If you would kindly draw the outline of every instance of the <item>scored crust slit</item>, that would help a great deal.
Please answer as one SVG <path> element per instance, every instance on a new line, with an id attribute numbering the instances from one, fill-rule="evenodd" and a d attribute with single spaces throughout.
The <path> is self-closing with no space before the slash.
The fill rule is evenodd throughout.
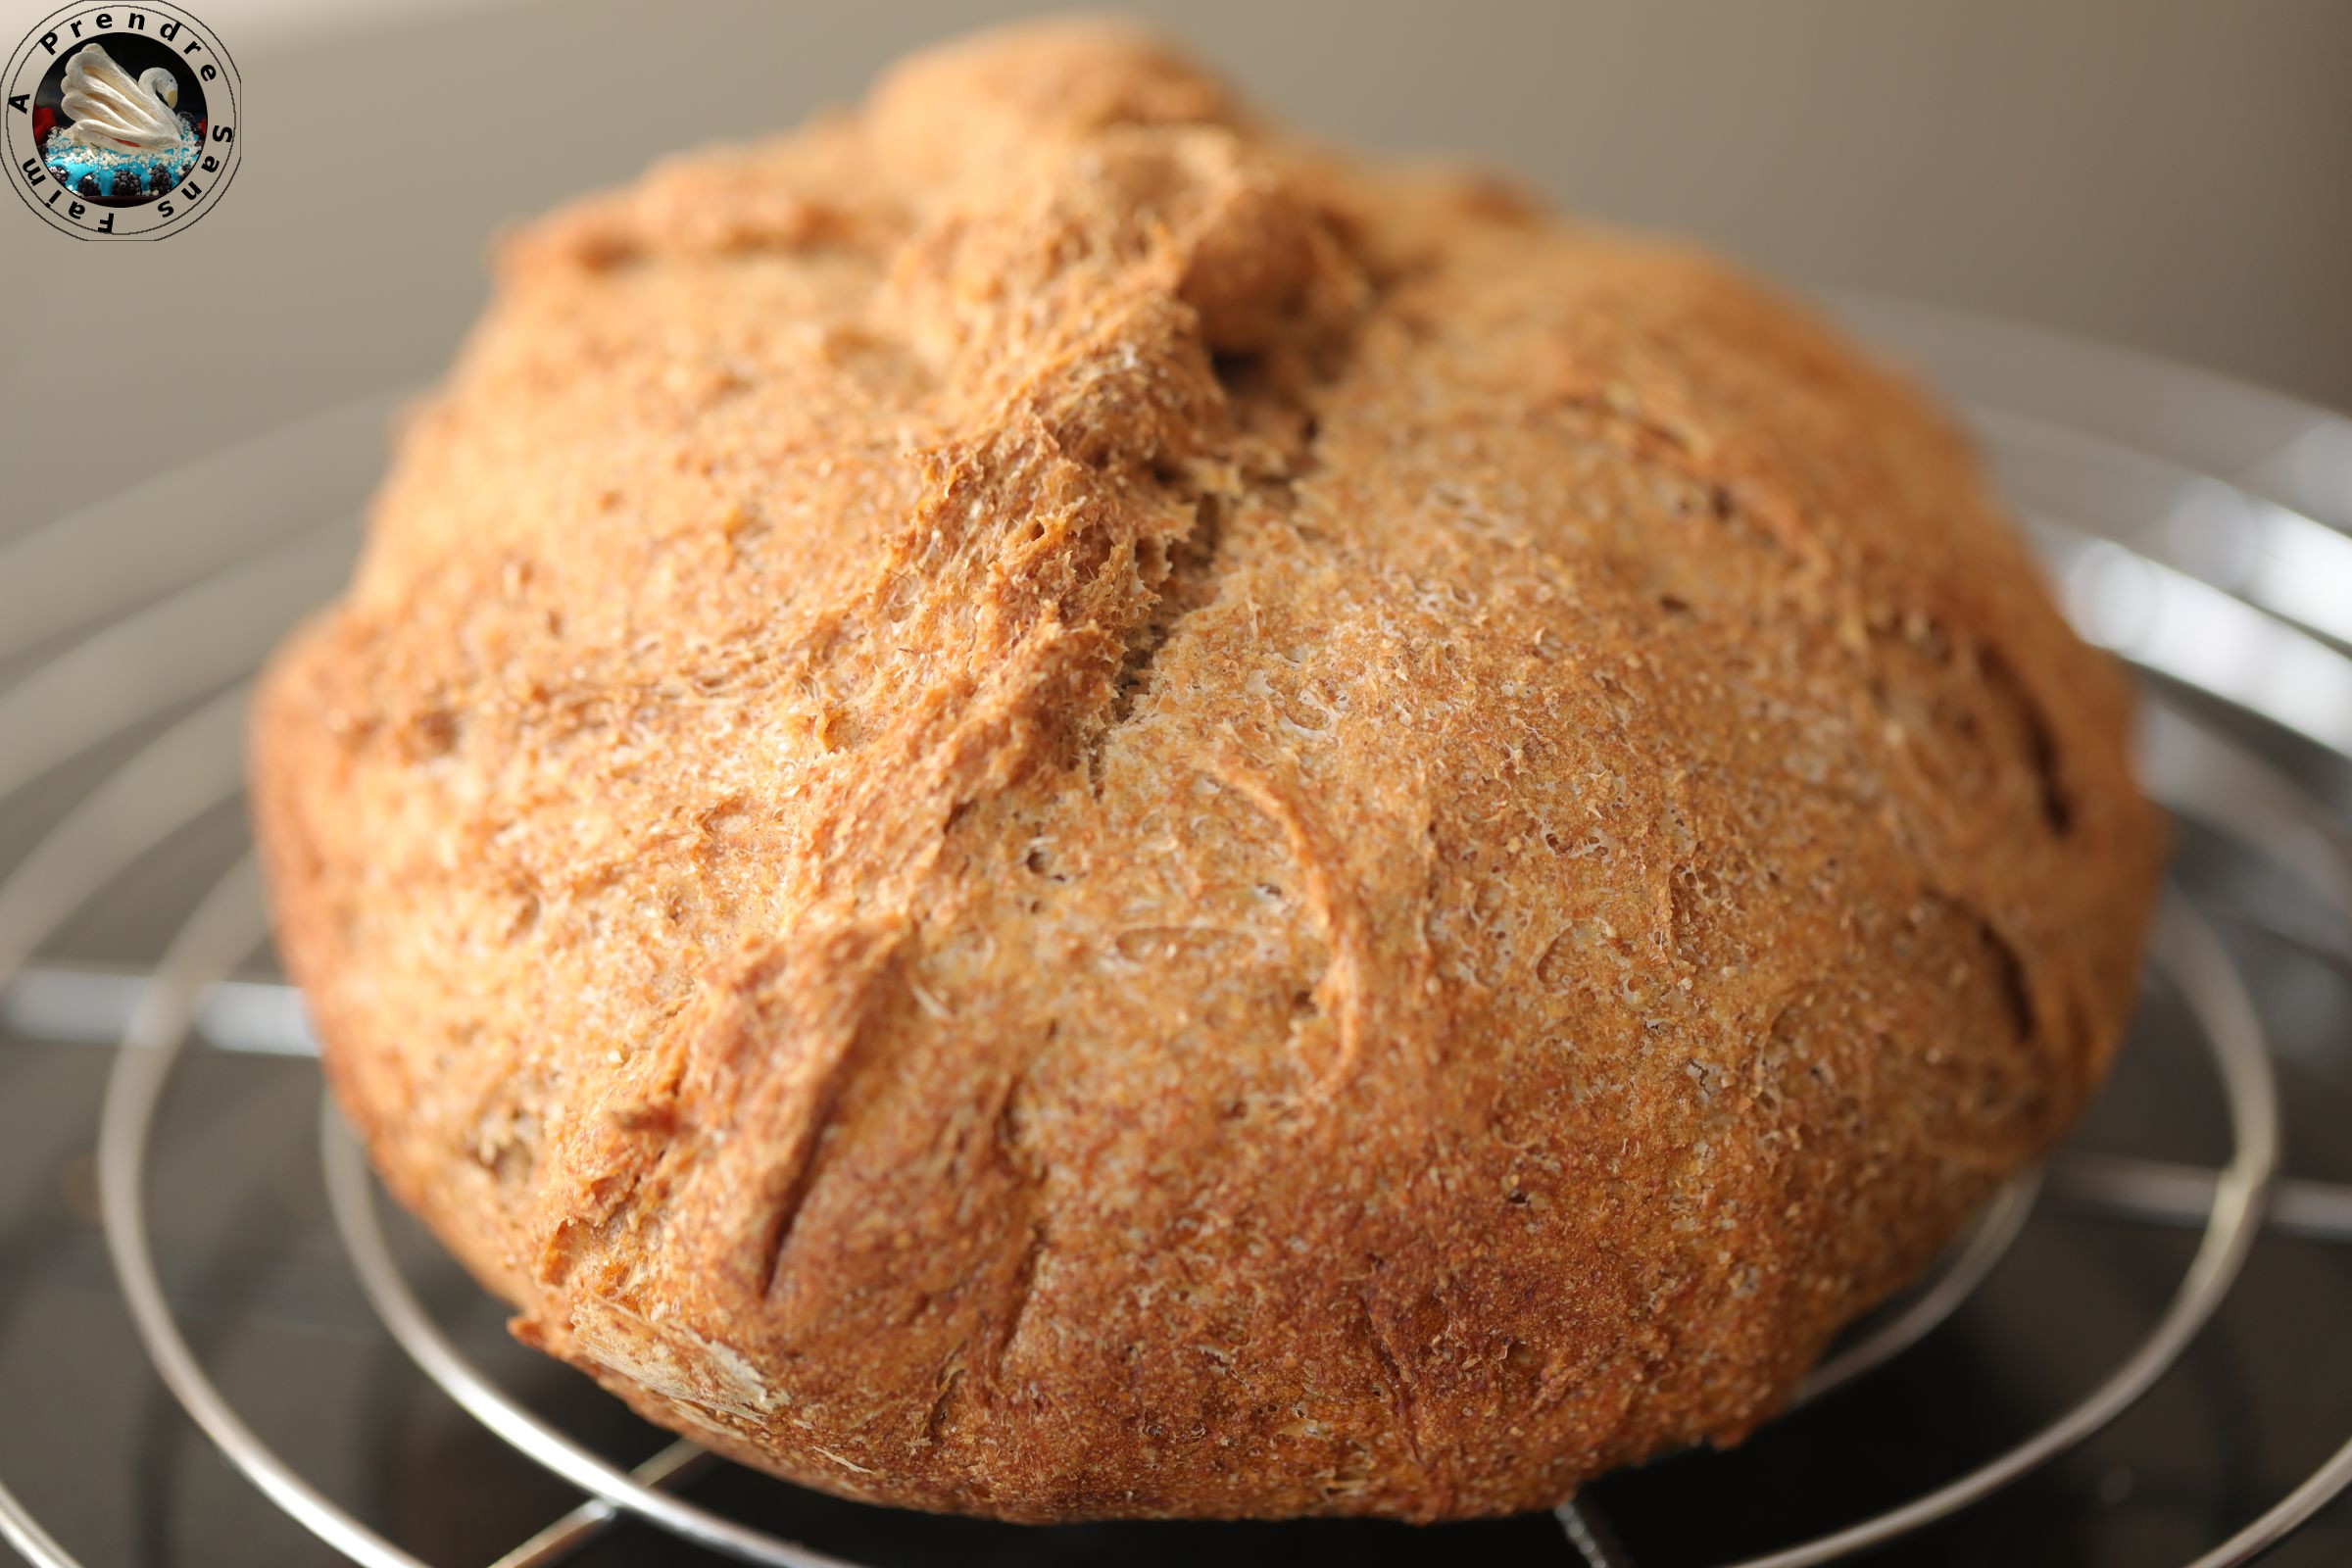
<path id="1" fill-rule="evenodd" d="M 255 808 L 284 956 L 315 1009 L 333 1089 L 392 1191 L 515 1311 L 515 1332 L 719 1452 L 850 1497 L 1019 1519 L 1369 1513 L 1432 1521 L 1550 1505 L 1586 1477 L 1673 1446 L 1740 1438 L 1782 1405 L 1836 1332 L 1917 1272 L 2087 1101 L 2127 1021 L 2163 836 L 2127 771 L 2128 683 L 2066 629 L 1961 437 L 1921 395 L 1782 297 L 1692 250 L 1564 220 L 1494 177 L 1348 159 L 1264 122 L 1164 42 L 1116 25 L 1057 23 L 980 36 L 899 65 L 863 104 L 769 141 L 695 154 L 530 224 L 502 243 L 495 300 L 445 384 L 407 416 L 351 590 L 278 655 L 253 722 Z"/>

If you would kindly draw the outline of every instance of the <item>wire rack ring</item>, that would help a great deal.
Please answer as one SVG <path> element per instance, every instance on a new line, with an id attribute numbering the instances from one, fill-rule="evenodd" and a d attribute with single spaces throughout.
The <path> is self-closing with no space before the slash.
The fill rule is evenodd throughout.
<path id="1" fill-rule="evenodd" d="M 163 1090 L 191 1037 L 223 1041 L 254 1022 L 227 1004 L 277 1003 L 232 975 L 266 937 L 257 876 L 242 860 L 196 905 L 151 975 L 118 978 L 27 972 L 51 933 L 91 896 L 238 791 L 245 676 L 289 620 L 340 579 L 355 537 L 345 509 L 372 476 L 387 399 L 331 412 L 197 466 L 219 526 L 159 532 L 154 496 L 134 492 L 0 548 L 0 802 L 118 736 L 149 737 L 0 877 L 0 1023 L 33 1015 L 49 991 L 123 1001 L 120 1051 L 102 1106 L 99 1168 L 107 1245 L 136 1332 L 166 1384 L 217 1446 L 273 1502 L 349 1559 L 382 1568 L 426 1568 L 312 1485 L 248 1427 L 189 1348 L 156 1268 L 146 1209 L 147 1164 Z M 1969 414 L 2058 573 L 2079 625 L 2142 669 L 2352 760 L 2352 422 L 2135 357 L 1918 307 L 1849 298 L 1840 307 L 1867 333 L 1928 368 Z M 2121 1215 L 2193 1221 L 2203 1236 L 2168 1305 L 2089 1395 L 1980 1467 L 1889 1512 L 1742 1562 L 1738 1568 L 1798 1568 L 1863 1552 L 1969 1507 L 2093 1434 L 2154 1386 L 2227 1296 L 2264 1223 L 2352 1242 L 2352 1189 L 2279 1180 L 2277 1093 L 2262 1028 L 2230 955 L 2183 894 L 2174 895 L 2160 930 L 2155 962 L 2186 1003 L 2223 1088 L 2234 1152 L 2220 1171 L 2078 1162 L 2060 1171 L 2068 1190 Z M 513 1448 L 586 1494 L 585 1501 L 500 1559 L 500 1568 L 551 1562 L 626 1516 L 740 1560 L 801 1568 L 856 1568 L 672 1494 L 712 1460 L 683 1441 L 623 1471 L 524 1407 L 465 1355 L 423 1307 L 387 1247 L 371 1177 L 330 1108 L 320 1120 L 328 1206 L 363 1290 L 392 1338 L 430 1380 Z M 2146 709 L 2150 778 L 2168 804 L 2302 882 L 2352 922 L 2352 838 L 2339 815 L 2249 748 L 2161 699 Z M 1808 1379 L 1799 1400 L 1827 1397 L 1933 1333 L 1997 1266 L 2043 1191 L 2032 1176 L 2008 1186 L 1926 1283 L 1842 1347 Z M 2281 1542 L 2352 1482 L 2350 1442 L 2259 1516 L 2195 1560 L 2191 1568 L 2230 1568 Z M 40 1568 L 77 1568 L 76 1559 L 0 1484 L 0 1536 Z M 1604 1522 L 1563 1503 L 1562 1549 L 1598 1568 L 1630 1568 Z M 268 1050 L 305 1050 L 282 1030 Z"/>

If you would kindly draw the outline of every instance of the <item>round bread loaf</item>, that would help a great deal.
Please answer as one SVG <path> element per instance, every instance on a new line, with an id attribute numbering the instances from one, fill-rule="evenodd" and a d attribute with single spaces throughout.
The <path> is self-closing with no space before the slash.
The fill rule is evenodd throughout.
<path id="1" fill-rule="evenodd" d="M 2126 772 L 2127 682 L 2065 629 L 1960 437 L 1905 381 L 1866 363 L 1803 311 L 1701 255 L 1561 221 L 1494 179 L 1345 160 L 1268 128 L 1166 45 L 1113 26 L 1059 24 L 981 37 L 901 65 L 860 108 L 760 145 L 699 154 L 531 225 L 504 245 L 495 301 L 446 386 L 408 418 L 354 586 L 275 662 L 255 720 L 255 796 L 285 957 L 315 1007 L 333 1086 L 392 1189 L 516 1312 L 515 1331 L 720 1452 L 840 1494 L 1005 1517 L 1494 1514 L 1553 1503 L 1589 1475 L 1679 1444 L 1736 1440 L 1780 1407 L 1835 1333 L 1916 1271 L 2084 1104 L 2126 1022 L 2162 835 Z"/>

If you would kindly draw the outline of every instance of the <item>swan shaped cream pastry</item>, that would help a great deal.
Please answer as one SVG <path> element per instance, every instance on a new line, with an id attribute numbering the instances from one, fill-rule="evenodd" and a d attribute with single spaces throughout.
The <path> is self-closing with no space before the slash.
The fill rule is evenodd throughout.
<path id="1" fill-rule="evenodd" d="M 177 97 L 176 81 L 169 71 L 152 67 L 134 79 L 95 42 L 86 45 L 67 64 L 60 106 L 72 122 L 55 132 L 55 140 L 128 153 L 155 152 L 174 147 L 191 134 L 173 113 Z"/>

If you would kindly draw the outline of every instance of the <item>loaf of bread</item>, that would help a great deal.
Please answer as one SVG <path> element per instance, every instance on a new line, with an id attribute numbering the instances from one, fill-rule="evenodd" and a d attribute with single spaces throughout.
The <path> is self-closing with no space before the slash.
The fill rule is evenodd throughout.
<path id="1" fill-rule="evenodd" d="M 408 417 L 355 583 L 274 662 L 255 716 L 254 796 L 284 956 L 315 1008 L 333 1087 L 387 1182 L 516 1313 L 515 1332 L 720 1453 L 842 1495 L 1008 1518 L 1375 1514 L 1428 1521 L 1547 1506 L 1602 1469 L 1765 1421 L 1839 1329 L 1911 1277 L 2083 1106 L 2126 1023 L 2163 835 L 2127 772 L 2128 682 L 2069 633 L 1947 418 L 1795 305 L 1700 254 L 1558 219 L 1499 179 L 1346 158 L 1271 126 L 1166 44 L 1108 24 L 1051 24 L 956 44 L 898 66 L 863 104 L 775 140 L 694 155 L 531 224 L 503 245 L 495 300 L 445 386 Z"/>

